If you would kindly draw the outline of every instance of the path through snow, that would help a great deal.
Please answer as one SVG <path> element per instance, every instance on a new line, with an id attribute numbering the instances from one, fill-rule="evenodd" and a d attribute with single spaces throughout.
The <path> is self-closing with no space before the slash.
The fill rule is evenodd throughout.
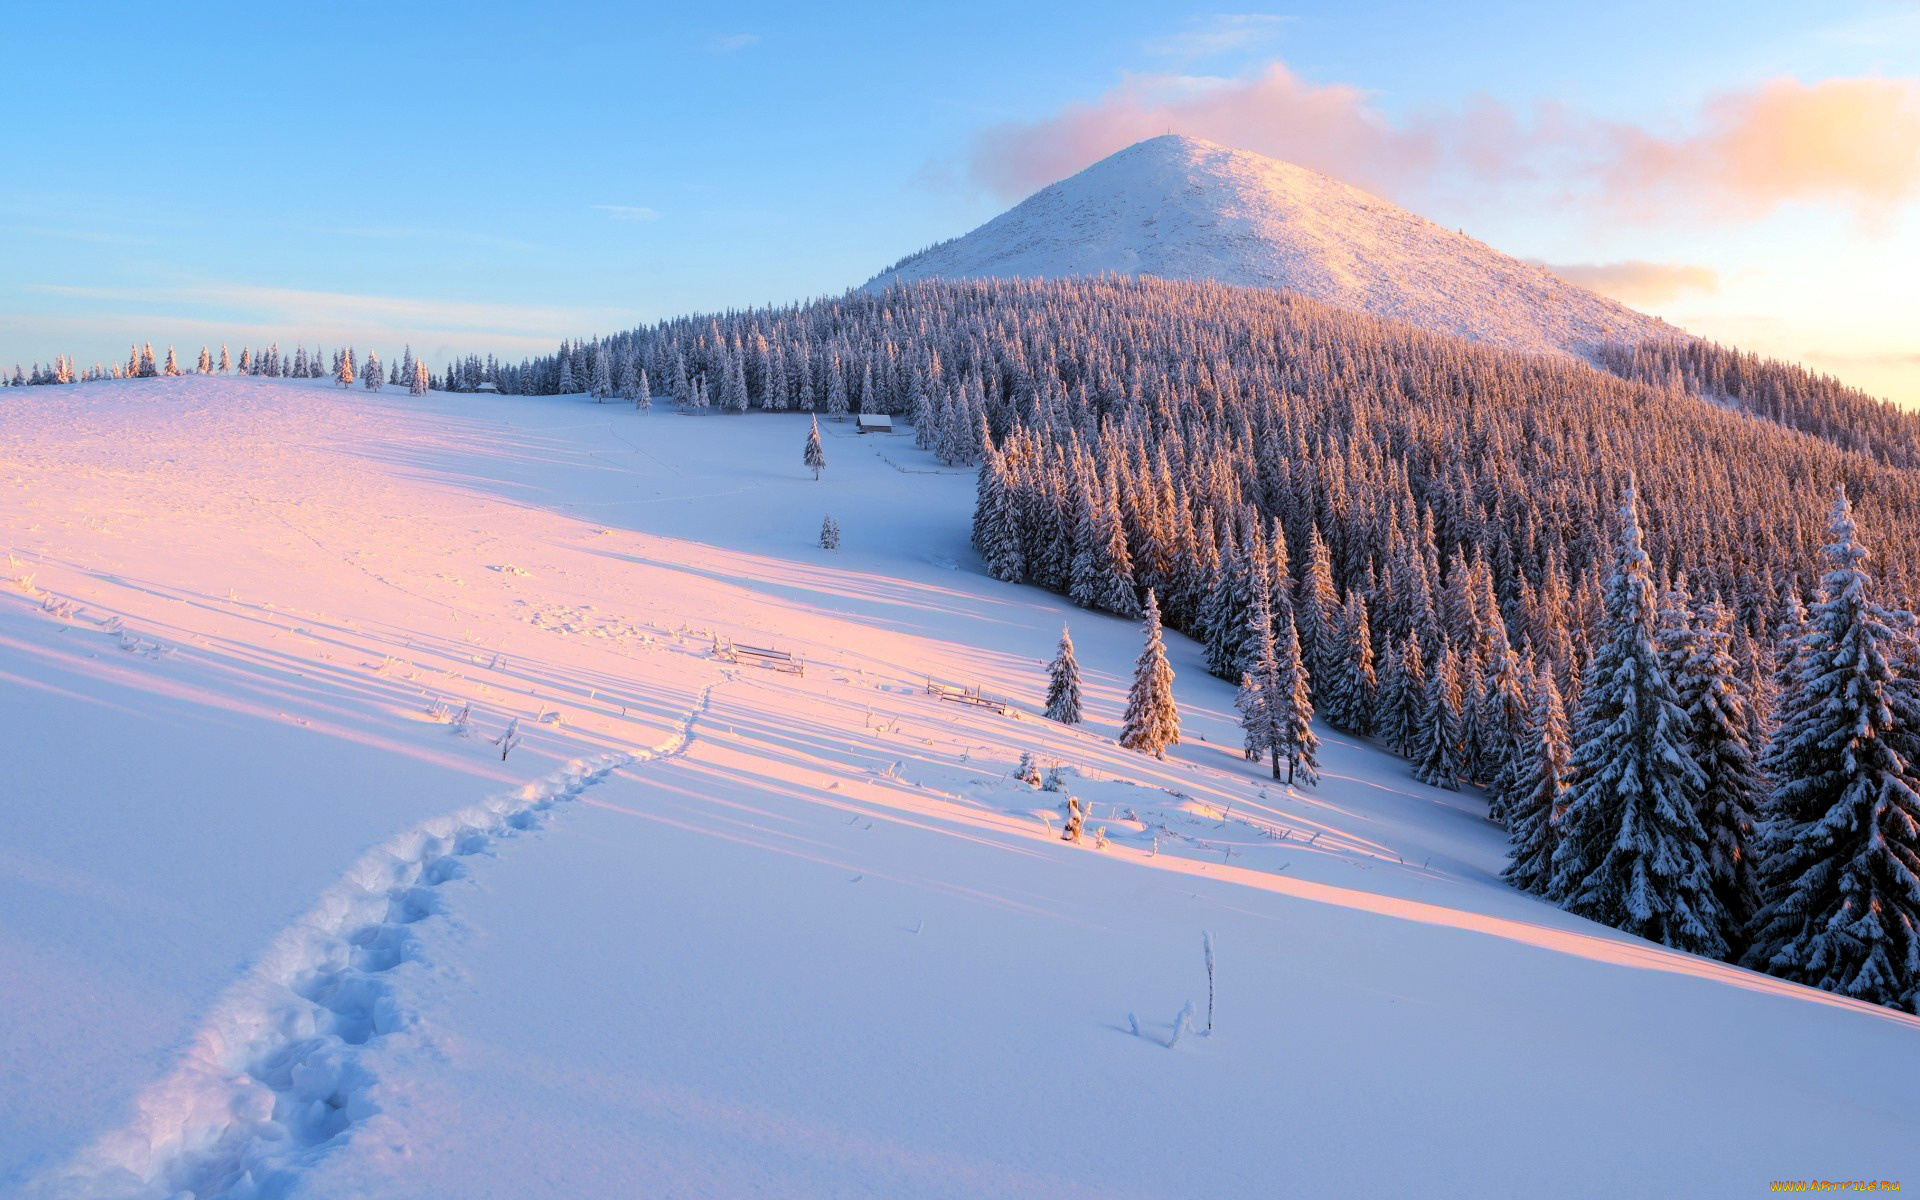
<path id="1" fill-rule="evenodd" d="M 361 1046 L 417 1024 L 395 984 L 399 967 L 422 960 L 414 925 L 444 910 L 443 885 L 468 874 L 463 860 L 491 852 L 500 842 L 543 826 L 548 813 L 621 768 L 680 756 L 691 744 L 694 723 L 707 710 L 716 681 L 705 686 L 673 734 L 654 747 L 574 761 L 557 772 L 466 809 L 431 819 L 366 853 L 306 916 L 289 928 L 217 1008 L 174 1071 L 140 1097 L 133 1120 L 99 1140 L 68 1167 L 41 1181 L 29 1194 L 67 1200 L 145 1200 L 152 1198 L 270 1200 L 290 1194 L 300 1172 L 376 1110 L 368 1091 L 373 1078 L 360 1062 Z"/>

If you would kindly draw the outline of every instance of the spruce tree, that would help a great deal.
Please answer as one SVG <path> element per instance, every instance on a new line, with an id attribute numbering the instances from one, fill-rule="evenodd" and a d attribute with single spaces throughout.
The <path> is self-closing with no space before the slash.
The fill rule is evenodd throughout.
<path id="1" fill-rule="evenodd" d="M 1336 647 L 1328 662 L 1334 674 L 1331 679 L 1322 681 L 1322 713 L 1335 728 L 1363 737 L 1373 733 L 1377 693 L 1372 637 L 1366 601 L 1356 587 L 1349 594 L 1339 613 Z"/>
<path id="2" fill-rule="evenodd" d="M 425 361 L 416 361 L 414 368 L 414 373 L 410 382 L 410 395 L 426 395 L 429 389 L 429 372 Z"/>
<path id="3" fill-rule="evenodd" d="M 375 352 L 370 350 L 364 365 L 364 387 L 368 390 L 376 392 L 382 390 L 385 381 L 380 361 Z"/>
<path id="4" fill-rule="evenodd" d="M 829 514 L 824 517 L 819 537 L 819 544 L 821 548 L 829 550 L 838 550 L 840 542 L 840 529 L 836 520 Z"/>
<path id="5" fill-rule="evenodd" d="M 1247 669 L 1243 673 L 1235 702 L 1244 736 L 1244 752 L 1248 761 L 1270 760 L 1272 778 L 1281 779 L 1279 762 L 1287 747 L 1285 711 L 1289 696 L 1284 687 L 1281 664 L 1266 594 L 1263 589 L 1246 617 L 1253 643 Z"/>
<path id="6" fill-rule="evenodd" d="M 1898 751 L 1915 734 L 1900 723 L 1900 688 L 1886 657 L 1894 631 L 1869 596 L 1868 552 L 1858 541 L 1849 498 L 1841 489 L 1834 503 L 1821 594 L 1796 651 L 1797 672 L 1780 698 L 1780 723 L 1770 757 L 1776 784 L 1766 806 L 1760 909 L 1745 964 L 1856 999 L 1914 1011 L 1920 989 L 1920 797 L 1915 790 L 1915 770 Z"/>
<path id="7" fill-rule="evenodd" d="M 349 388 L 355 380 L 354 360 L 350 349 L 341 355 L 337 363 L 334 381 L 341 388 Z M 243 348 L 242 357 L 242 371 L 246 371 L 248 352 Z"/>
<path id="8" fill-rule="evenodd" d="M 1278 705 L 1276 720 L 1279 727 L 1279 751 L 1288 763 L 1287 783 L 1298 781 L 1311 785 L 1318 782 L 1317 736 L 1310 727 L 1314 713 L 1311 692 L 1311 672 L 1304 660 L 1295 621 L 1288 614 L 1278 619 L 1279 629 L 1275 638 L 1277 653 L 1277 687 L 1273 702 Z"/>
<path id="9" fill-rule="evenodd" d="M 1310 531 L 1307 567 L 1299 583 L 1299 596 L 1294 608 L 1295 621 L 1306 667 L 1315 680 L 1315 691 L 1318 696 L 1334 676 L 1333 661 L 1337 654 L 1338 640 L 1337 620 L 1340 604 L 1333 580 L 1329 549 L 1317 526 Z"/>
<path id="10" fill-rule="evenodd" d="M 1046 699 L 1045 715 L 1050 719 L 1066 725 L 1080 724 L 1082 717 L 1082 706 L 1079 670 L 1068 628 L 1064 625 L 1055 657 L 1049 665 L 1049 687 Z"/>
<path id="11" fill-rule="evenodd" d="M 1451 645 L 1443 635 L 1441 649 L 1427 681 L 1414 760 L 1414 777 L 1426 785 L 1457 791 L 1466 769 L 1461 717 L 1462 697 L 1458 659 Z"/>
<path id="12" fill-rule="evenodd" d="M 1146 596 L 1143 625 L 1144 648 L 1137 661 L 1119 741 L 1123 747 L 1163 758 L 1166 748 L 1180 741 L 1179 717 L 1172 692 L 1173 672 L 1166 658 L 1159 606 L 1154 592 L 1150 588 Z"/>
<path id="13" fill-rule="evenodd" d="M 1603 638 L 1586 673 L 1549 896 L 1571 912 L 1672 947 L 1712 957 L 1724 956 L 1726 915 L 1712 887 L 1705 836 L 1692 801 L 1706 783 L 1687 746 L 1688 721 L 1661 666 L 1655 638 L 1655 587 L 1642 539 L 1634 488 L 1628 485 L 1621 506 L 1621 528 L 1613 569 L 1603 591 Z"/>
<path id="14" fill-rule="evenodd" d="M 1694 799 L 1695 810 L 1706 835 L 1709 870 L 1715 892 L 1725 912 L 1727 941 L 1735 951 L 1744 946 L 1757 898 L 1751 855 L 1756 813 L 1766 793 L 1749 741 L 1751 722 L 1748 697 L 1729 649 L 1731 616 L 1723 604 L 1710 597 L 1693 605 L 1676 683 L 1677 698 L 1688 719 L 1690 753 L 1706 780 Z"/>
<path id="15" fill-rule="evenodd" d="M 818 480 L 825 465 L 824 453 L 820 438 L 816 418 L 810 422 L 810 429 L 803 451 L 803 464 L 813 470 L 814 480 Z"/>
<path id="16" fill-rule="evenodd" d="M 1521 746 L 1521 768 L 1515 772 L 1507 806 L 1511 858 L 1503 876 L 1515 887 L 1534 893 L 1545 893 L 1551 880 L 1553 855 L 1557 842 L 1569 757 L 1568 728 L 1563 705 L 1551 671 L 1542 666 L 1533 683 L 1525 743 Z"/>
<path id="17" fill-rule="evenodd" d="M 1402 640 L 1397 650 L 1388 654 L 1380 682 L 1377 715 L 1377 731 L 1384 742 L 1397 753 L 1411 757 L 1419 743 L 1426 703 L 1427 678 L 1418 635 L 1410 631 Z"/>
<path id="18" fill-rule="evenodd" d="M 613 378 L 609 352 L 605 346 L 596 346 L 593 355 L 591 373 L 590 392 L 598 402 L 602 402 L 613 393 Z"/>

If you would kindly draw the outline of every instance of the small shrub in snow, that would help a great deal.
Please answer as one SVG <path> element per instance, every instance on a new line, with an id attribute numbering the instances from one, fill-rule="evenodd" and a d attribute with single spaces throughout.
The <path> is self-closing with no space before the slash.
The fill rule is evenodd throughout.
<path id="1" fill-rule="evenodd" d="M 1065 768 L 1059 766 L 1055 766 L 1048 769 L 1041 789 L 1050 792 L 1058 792 L 1063 790 Z"/>
<path id="2" fill-rule="evenodd" d="M 1041 782 L 1039 770 L 1031 752 L 1023 751 L 1016 769 L 1016 776 L 1019 780 L 1032 786 L 1039 786 Z"/>
<path id="3" fill-rule="evenodd" d="M 1069 796 L 1066 803 L 1067 817 L 1065 829 L 1061 839 L 1078 843 L 1081 839 L 1083 825 L 1087 814 L 1080 801 L 1075 797 Z"/>
<path id="4" fill-rule="evenodd" d="M 1173 1026 L 1167 1045 L 1170 1049 L 1177 1046 L 1184 1032 L 1192 1027 L 1195 1008 L 1193 1002 L 1189 999 L 1176 1017 Z"/>
<path id="5" fill-rule="evenodd" d="M 1208 983 L 1208 998 L 1207 1021 L 1203 1036 L 1210 1036 L 1214 1022 L 1214 978 L 1215 956 L 1213 936 L 1209 931 L 1203 931 L 1203 947 Z"/>
<path id="6" fill-rule="evenodd" d="M 517 746 L 520 740 L 519 720 L 516 716 L 510 720 L 506 728 L 500 736 L 493 740 L 492 744 L 502 747 L 501 760 L 505 761 L 513 748 Z"/>

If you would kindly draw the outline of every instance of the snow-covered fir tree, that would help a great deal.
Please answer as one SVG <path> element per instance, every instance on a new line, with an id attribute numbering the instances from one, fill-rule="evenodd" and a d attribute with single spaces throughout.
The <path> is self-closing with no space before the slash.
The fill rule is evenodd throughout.
<path id="1" fill-rule="evenodd" d="M 418 396 L 427 394 L 429 387 L 429 371 L 425 361 L 416 361 L 413 375 L 410 382 L 410 394 Z"/>
<path id="2" fill-rule="evenodd" d="M 385 380 L 380 360 L 374 351 L 370 350 L 363 367 L 364 386 L 367 390 L 377 392 L 382 390 Z"/>
<path id="3" fill-rule="evenodd" d="M 1756 814 L 1767 792 L 1748 739 L 1753 728 L 1748 691 L 1729 650 L 1731 613 L 1717 598 L 1708 597 L 1692 602 L 1675 681 L 1677 699 L 1689 721 L 1688 749 L 1705 782 L 1694 798 L 1695 809 L 1706 836 L 1709 872 L 1726 918 L 1725 932 L 1731 951 L 1742 949 L 1758 898 L 1752 860 Z"/>
<path id="4" fill-rule="evenodd" d="M 1236 700 L 1243 735 L 1245 756 L 1251 761 L 1267 759 L 1273 779 L 1282 779 L 1281 762 L 1287 763 L 1286 783 L 1317 781 L 1317 739 L 1311 729 L 1312 706 L 1298 639 L 1291 619 L 1281 619 L 1282 631 L 1277 638 L 1267 592 L 1258 592 L 1247 618 L 1253 641 L 1248 669 L 1243 674 Z"/>
<path id="5" fill-rule="evenodd" d="M 1760 906 L 1746 965 L 1857 999 L 1914 1011 L 1920 989 L 1920 795 L 1916 794 L 1915 768 L 1898 751 L 1915 733 L 1902 726 L 1894 692 L 1900 687 L 1887 658 L 1895 630 L 1870 597 L 1869 553 L 1858 539 L 1851 503 L 1843 488 L 1834 500 L 1822 589 L 1797 648 L 1795 675 L 1780 697 L 1780 723 L 1769 759 L 1776 780 L 1765 809 Z"/>
<path id="6" fill-rule="evenodd" d="M 1044 715 L 1057 722 L 1070 725 L 1079 724 L 1082 718 L 1082 706 L 1079 670 L 1069 630 L 1064 624 L 1055 657 L 1049 664 L 1049 684 Z"/>
<path id="7" fill-rule="evenodd" d="M 349 388 L 355 380 L 355 364 L 352 350 L 350 347 L 341 353 L 335 367 L 334 381 L 340 388 Z M 244 372 L 247 354 L 243 348 L 242 359 L 242 368 Z"/>
<path id="8" fill-rule="evenodd" d="M 1377 684 L 1371 628 L 1365 599 L 1357 588 L 1350 592 L 1339 612 L 1335 630 L 1336 641 L 1327 665 L 1333 676 L 1320 682 L 1321 713 L 1335 728 L 1364 737 L 1373 733 L 1377 703 Z"/>
<path id="9" fill-rule="evenodd" d="M 1286 783 L 1318 784 L 1318 739 L 1311 726 L 1314 713 L 1311 688 L 1311 672 L 1304 659 L 1295 621 L 1289 617 L 1279 618 L 1275 643 L 1278 654 L 1278 698 L 1282 704 L 1277 716 L 1280 727 L 1280 753 L 1287 763 Z"/>
<path id="10" fill-rule="evenodd" d="M 1627 486 L 1621 505 L 1617 553 L 1603 595 L 1604 629 L 1586 674 L 1568 773 L 1569 779 L 1548 895 L 1569 911 L 1672 947 L 1712 957 L 1726 954 L 1726 914 L 1712 886 L 1705 835 L 1692 800 L 1706 784 L 1687 747 L 1688 720 L 1662 667 L 1655 636 L 1656 596 L 1632 484 Z"/>
<path id="11" fill-rule="evenodd" d="M 1427 701 L 1427 677 L 1418 634 L 1409 633 L 1400 640 L 1399 646 L 1388 653 L 1381 673 L 1376 714 L 1376 731 L 1382 740 L 1397 753 L 1410 757 L 1419 744 Z"/>
<path id="12" fill-rule="evenodd" d="M 813 477 L 817 481 L 826 464 L 816 419 L 810 422 L 810 429 L 803 450 L 803 464 L 813 471 Z"/>
<path id="13" fill-rule="evenodd" d="M 1439 654 L 1428 676 L 1413 760 L 1415 777 L 1427 785 L 1457 791 L 1467 769 L 1461 717 L 1463 701 L 1458 658 L 1450 642 L 1443 635 Z"/>
<path id="14" fill-rule="evenodd" d="M 1130 688 L 1119 741 L 1123 747 L 1162 758 L 1166 749 L 1180 741 L 1180 722 L 1172 691 L 1173 672 L 1166 658 L 1159 606 L 1154 593 L 1150 589 L 1146 596 L 1143 622 L 1144 648 L 1138 659 Z"/>
<path id="15" fill-rule="evenodd" d="M 838 550 L 840 543 L 840 528 L 837 521 L 829 514 L 824 517 L 819 537 L 819 544 L 821 548 L 829 550 Z"/>
<path id="16" fill-rule="evenodd" d="M 1521 768 L 1515 772 L 1506 807 L 1511 857 L 1503 876 L 1514 886 L 1529 892 L 1545 893 L 1552 879 L 1552 861 L 1557 842 L 1570 752 L 1568 725 L 1560 695 L 1550 670 L 1541 667 L 1533 682 L 1526 737 L 1520 749 Z"/>
<path id="17" fill-rule="evenodd" d="M 603 402 L 615 392 L 610 353 L 605 346 L 596 345 L 593 352 L 591 372 L 590 391 L 596 401 Z"/>

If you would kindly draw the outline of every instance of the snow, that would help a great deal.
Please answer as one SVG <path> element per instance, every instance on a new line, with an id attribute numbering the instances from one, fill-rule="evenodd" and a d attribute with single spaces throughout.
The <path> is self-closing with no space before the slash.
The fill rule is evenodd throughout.
<path id="1" fill-rule="evenodd" d="M 1289 163 L 1178 134 L 1140 142 L 1042 190 L 979 228 L 903 260 L 868 283 L 869 289 L 922 278 L 1052 278 L 1113 273 L 1285 289 L 1344 308 L 1506 348 L 1537 353 L 1582 353 L 1596 342 L 1680 336 L 1672 326 L 1562 280 L 1543 267 L 1510 257 L 1463 233 L 1444 228 L 1347 184 Z"/>
<path id="2" fill-rule="evenodd" d="M 31 389 L 0 409 L 0 650 L 11 788 L 0 865 L 0 1195 L 369 1197 L 696 1194 L 1122 1196 L 1477 1193 L 1506 1178 L 1539 1195 L 1750 1195 L 1774 1178 L 1910 1178 L 1920 1166 L 1908 1118 L 1920 1096 L 1920 1021 L 1658 947 L 1574 918 L 1498 882 L 1505 846 L 1477 797 L 1418 786 L 1402 761 L 1323 728 L 1319 788 L 1280 787 L 1240 756 L 1230 686 L 1203 674 L 1200 647 L 1168 634 L 1184 741 L 1159 762 L 1114 745 L 1140 628 L 986 576 L 966 543 L 973 472 L 938 468 L 906 438 L 858 438 L 850 421 L 822 421 L 827 467 L 818 483 L 801 461 L 806 414 L 683 415 L 566 398 L 343 393 L 317 383 L 193 377 Z M 1037 715 L 1062 621 L 1076 641 L 1089 723 L 1067 729 Z M 797 653 L 803 676 L 715 658 L 714 637 Z M 1016 699 L 1010 715 L 928 696 L 927 677 Z M 1064 794 L 1013 778 L 1022 751 L 1064 766 Z M 1083 845 L 1058 840 L 1068 792 L 1092 806 Z M 1216 949 L 1215 1027 L 1207 1029 L 1206 934 Z M 840 551 L 817 548 L 823 514 L 844 528 Z M 494 741 L 516 717 L 524 739 L 504 762 Z M 1195 1024 L 1167 1046 L 1189 1001 Z"/>

